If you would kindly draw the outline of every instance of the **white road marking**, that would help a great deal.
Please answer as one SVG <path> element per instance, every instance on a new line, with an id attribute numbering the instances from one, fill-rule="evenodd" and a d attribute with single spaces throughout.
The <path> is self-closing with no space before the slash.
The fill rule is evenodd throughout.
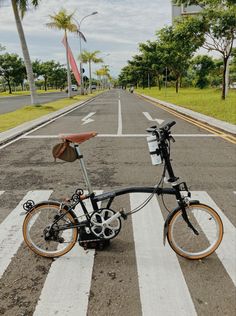
<path id="1" fill-rule="evenodd" d="M 165 120 L 157 119 L 153 119 L 149 113 L 147 112 L 143 112 L 144 116 L 150 121 L 154 121 L 158 123 L 160 126 L 164 121 Z"/>
<path id="2" fill-rule="evenodd" d="M 84 125 L 90 123 L 94 121 L 94 119 L 91 119 L 91 115 L 92 116 L 97 112 L 92 112 L 90 113 L 86 116 L 83 118 L 82 119 L 83 123 L 81 124 Z"/>
<path id="3" fill-rule="evenodd" d="M 143 316 L 156 315 L 183 315 L 190 316 L 197 315 L 186 283 L 176 255 L 168 245 L 163 246 L 163 218 L 156 197 L 152 197 L 154 198 L 139 212 L 133 215 L 132 219 L 134 234 L 135 247 L 138 275 L 140 293 Z M 148 194 L 139 194 L 135 193 L 130 195 L 131 210 L 139 205 L 147 198 Z"/>
<path id="4" fill-rule="evenodd" d="M 120 134 L 122 135 L 116 134 L 99 134 L 95 137 L 146 137 L 149 135 L 147 134 Z M 22 136 L 23 139 L 52 139 L 61 137 L 58 135 L 25 135 L 27 136 Z M 173 137 L 222 137 L 218 135 L 208 134 L 173 134 Z M 63 135 L 68 135 L 65 133 L 63 133 Z"/>
<path id="5" fill-rule="evenodd" d="M 70 110 L 65 113 L 61 113 L 63 114 L 56 116 L 58 117 L 53 118 L 46 122 L 32 129 L 27 132 L 26 132 L 22 135 L 18 136 L 14 139 L 1 146 L 0 145 L 0 150 L 17 141 L 32 133 L 57 120 L 64 116 L 65 116 L 74 111 L 77 110 L 82 107 L 85 106 L 94 100 L 94 98 L 93 98 L 89 100 L 84 102 L 83 104 L 80 104 L 74 108 Z"/>
<path id="6" fill-rule="evenodd" d="M 75 245 L 73 249 L 67 254 L 55 260 L 52 264 L 47 277 L 34 313 L 34 316 L 50 315 L 65 316 L 87 316 L 88 303 L 93 269 L 95 250 L 90 250 L 86 251 L 77 245 Z M 91 202 L 88 199 L 86 202 L 88 210 L 92 210 Z M 103 192 L 101 191 L 96 191 L 97 195 Z M 81 211 L 79 211 L 79 215 L 81 215 Z"/>
<path id="7" fill-rule="evenodd" d="M 224 232 L 223 239 L 220 245 L 216 251 L 217 256 L 218 256 L 225 268 L 228 274 L 236 286 L 236 229 L 233 225 L 224 214 L 212 199 L 205 191 L 192 191 L 192 199 L 200 200 L 200 202 L 208 205 L 215 209 L 221 218 L 224 226 Z"/>
<path id="8" fill-rule="evenodd" d="M 6 191 L 0 191 L 0 195 L 1 195 Z"/>
<path id="9" fill-rule="evenodd" d="M 117 135 L 120 136 L 122 135 L 122 121 L 121 106 L 121 102 L 119 98 L 118 103 L 118 126 Z"/>
<path id="10" fill-rule="evenodd" d="M 0 278 L 10 263 L 13 256 L 15 255 L 23 240 L 22 231 L 22 227 L 24 216 L 20 215 L 20 214 L 23 209 L 23 205 L 26 201 L 30 199 L 37 203 L 42 200 L 47 200 L 53 191 L 47 190 L 41 191 L 29 191 L 27 194 L 18 205 L 6 218 L 0 225 Z"/>

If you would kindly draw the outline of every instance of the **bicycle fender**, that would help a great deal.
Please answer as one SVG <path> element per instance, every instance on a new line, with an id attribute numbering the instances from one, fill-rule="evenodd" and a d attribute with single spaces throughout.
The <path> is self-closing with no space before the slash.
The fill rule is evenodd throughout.
<path id="1" fill-rule="evenodd" d="M 39 207 L 45 205 L 55 205 L 60 206 L 61 204 L 62 203 L 54 200 L 48 200 L 46 201 L 42 201 L 38 203 L 37 203 L 34 205 L 33 206 L 27 213 L 26 211 L 26 215 L 27 215 L 33 211 L 36 207 Z M 74 214 L 73 210 L 69 210 L 70 215 L 71 215 L 77 224 L 79 223 L 75 213 Z M 70 209 L 69 208 L 69 206 L 65 204 L 64 203 L 63 208 L 66 210 Z"/>
<path id="2" fill-rule="evenodd" d="M 165 247 L 165 245 L 166 239 L 168 231 L 168 227 L 170 222 L 172 218 L 181 208 L 180 206 L 177 206 L 173 211 L 169 213 L 165 221 L 163 231 L 163 243 Z M 199 204 L 199 201 L 197 200 L 193 200 L 189 201 L 189 203 L 190 205 Z"/>

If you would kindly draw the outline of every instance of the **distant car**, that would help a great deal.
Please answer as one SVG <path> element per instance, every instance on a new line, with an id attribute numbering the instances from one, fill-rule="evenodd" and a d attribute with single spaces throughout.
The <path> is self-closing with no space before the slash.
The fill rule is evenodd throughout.
<path id="1" fill-rule="evenodd" d="M 98 89 L 97 88 L 97 86 L 95 85 L 91 85 L 91 89 L 94 90 Z"/>
<path id="2" fill-rule="evenodd" d="M 78 91 L 78 89 L 77 85 L 71 85 L 71 91 Z M 66 94 L 68 91 L 68 86 L 65 90 Z"/>
<path id="3" fill-rule="evenodd" d="M 77 85 L 71 85 L 71 90 L 74 91 L 78 91 L 78 89 Z"/>

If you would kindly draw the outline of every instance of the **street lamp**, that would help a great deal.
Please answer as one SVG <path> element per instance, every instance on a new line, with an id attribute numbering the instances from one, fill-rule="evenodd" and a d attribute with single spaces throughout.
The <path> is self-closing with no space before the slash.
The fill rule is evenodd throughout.
<path id="1" fill-rule="evenodd" d="M 85 19 L 90 16 L 98 14 L 98 13 L 99 12 L 96 11 L 92 12 L 92 13 L 85 16 L 78 22 L 77 20 L 76 22 L 78 27 L 79 35 L 80 52 L 80 56 L 81 58 L 82 50 L 82 43 L 81 38 L 82 34 L 81 29 L 81 25 L 84 19 Z M 81 83 L 81 93 L 83 96 L 84 92 L 84 88 L 83 83 L 84 85 L 83 78 L 83 69 L 82 60 L 80 57 L 80 67 Z M 84 39 L 86 42 L 85 36 Z"/>

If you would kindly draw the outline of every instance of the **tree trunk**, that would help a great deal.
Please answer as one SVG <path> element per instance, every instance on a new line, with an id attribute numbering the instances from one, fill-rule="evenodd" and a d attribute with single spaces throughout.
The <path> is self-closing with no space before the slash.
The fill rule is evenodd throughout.
<path id="1" fill-rule="evenodd" d="M 176 93 L 178 93 L 179 89 L 179 75 L 176 80 L 175 89 L 176 87 Z"/>
<path id="2" fill-rule="evenodd" d="M 12 94 L 11 83 L 10 85 L 10 80 L 7 79 L 7 83 L 9 91 L 9 94 Z"/>
<path id="3" fill-rule="evenodd" d="M 16 0 L 11 0 L 13 10 L 15 18 L 16 24 L 17 29 L 20 40 L 25 65 L 27 74 L 27 79 L 28 79 L 31 97 L 31 104 L 37 104 L 37 98 L 36 91 L 32 66 L 26 41 L 19 13 Z"/>
<path id="4" fill-rule="evenodd" d="M 44 80 L 44 90 L 47 91 L 47 77 L 45 75 Z"/>
<path id="5" fill-rule="evenodd" d="M 65 39 L 66 53 L 67 69 L 67 78 L 68 94 L 68 98 L 71 98 L 72 97 L 71 88 L 71 75 L 69 62 L 68 49 L 68 43 L 66 29 L 65 32 Z"/>
<path id="6" fill-rule="evenodd" d="M 159 92 L 161 89 L 161 84 L 160 77 L 161 76 L 157 75 L 157 80 Z"/>
<path id="7" fill-rule="evenodd" d="M 91 70 L 91 60 L 89 60 L 89 92 L 92 93 L 91 84 L 92 77 Z"/>
<path id="8" fill-rule="evenodd" d="M 223 62 L 223 67 L 224 65 L 223 71 L 222 86 L 222 90 L 221 99 L 224 100 L 225 100 L 226 96 L 226 75 L 227 65 L 228 57 L 224 57 Z"/>

